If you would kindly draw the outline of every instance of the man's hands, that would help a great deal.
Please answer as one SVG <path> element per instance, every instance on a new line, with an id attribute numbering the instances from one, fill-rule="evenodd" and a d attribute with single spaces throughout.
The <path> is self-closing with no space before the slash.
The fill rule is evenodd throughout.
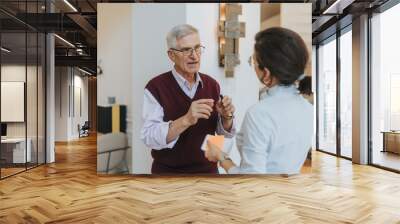
<path id="1" fill-rule="evenodd" d="M 235 110 L 235 107 L 233 106 L 231 98 L 227 96 L 224 96 L 216 105 L 216 109 L 221 116 L 222 120 L 223 129 L 229 132 L 230 132 L 233 125 L 233 114 Z"/>
<path id="2" fill-rule="evenodd" d="M 183 132 L 188 128 L 196 124 L 199 119 L 209 119 L 213 110 L 214 106 L 214 99 L 201 99 L 199 100 L 193 101 L 187 113 L 178 119 L 171 122 L 168 131 L 166 142 L 169 143 L 175 139 Z M 218 113 L 221 115 L 223 128 L 227 131 L 230 131 L 233 125 L 233 113 L 235 109 L 230 98 L 226 96 L 221 100 L 219 100 L 215 107 Z"/>
<path id="3" fill-rule="evenodd" d="M 222 100 L 218 101 L 217 105 L 216 103 L 216 108 L 217 112 L 221 115 L 224 120 L 231 120 L 233 116 L 234 110 L 235 112 L 235 107 L 233 106 L 231 98 L 227 96 L 224 96 Z"/>
<path id="4" fill-rule="evenodd" d="M 191 126 L 196 124 L 200 118 L 207 119 L 210 117 L 213 110 L 214 103 L 214 99 L 202 99 L 193 101 L 188 111 L 184 116 L 184 120 L 187 125 Z M 216 104 L 216 110 L 221 116 L 223 120 L 224 126 L 226 130 L 230 130 L 232 123 L 233 114 L 236 108 L 233 106 L 231 98 L 225 95 L 222 100 L 219 100 Z"/>
<path id="5" fill-rule="evenodd" d="M 194 101 L 193 101 L 188 111 L 188 112 L 184 115 L 186 123 L 191 126 L 196 124 L 200 118 L 208 119 L 210 117 L 213 110 L 214 100 L 212 99 L 202 99 Z"/>

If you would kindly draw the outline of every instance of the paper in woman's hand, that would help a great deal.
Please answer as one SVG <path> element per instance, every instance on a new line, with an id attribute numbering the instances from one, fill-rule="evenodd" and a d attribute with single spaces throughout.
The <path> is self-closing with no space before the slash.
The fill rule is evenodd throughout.
<path id="1" fill-rule="evenodd" d="M 204 151 L 208 150 L 208 148 L 207 141 L 208 141 L 212 144 L 216 146 L 218 149 L 223 150 L 224 144 L 224 139 L 225 139 L 223 135 L 206 135 L 206 136 L 202 144 L 201 149 Z"/>

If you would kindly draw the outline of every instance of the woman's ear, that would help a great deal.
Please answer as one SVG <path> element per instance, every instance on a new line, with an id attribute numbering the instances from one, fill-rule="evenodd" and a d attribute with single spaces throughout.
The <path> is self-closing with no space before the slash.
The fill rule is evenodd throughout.
<path id="1" fill-rule="evenodd" d="M 272 78 L 271 73 L 268 68 L 265 67 L 261 70 L 263 74 L 262 79 L 261 81 L 268 87 L 270 87 L 272 83 L 273 79 L 272 80 L 273 76 Z"/>

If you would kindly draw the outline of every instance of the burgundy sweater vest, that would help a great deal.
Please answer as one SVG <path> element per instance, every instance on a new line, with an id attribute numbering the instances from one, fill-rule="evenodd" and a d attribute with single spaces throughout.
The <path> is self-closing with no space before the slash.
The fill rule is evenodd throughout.
<path id="1" fill-rule="evenodd" d="M 207 134 L 215 134 L 218 120 L 218 112 L 214 109 L 209 119 L 199 119 L 197 123 L 184 131 L 180 136 L 174 147 L 170 149 L 152 150 L 152 156 L 154 160 L 152 166 L 152 174 L 171 173 L 218 173 L 217 164 L 209 161 L 205 158 L 204 153 L 200 148 L 204 139 Z M 214 99 L 214 103 L 218 101 L 220 92 L 220 88 L 218 83 L 214 79 L 207 75 L 199 73 L 203 84 L 200 83 L 192 100 L 182 90 L 170 71 L 154 78 L 149 82 L 145 88 L 151 93 L 162 107 L 164 112 L 164 121 L 170 121 L 175 120 L 186 114 L 189 109 L 192 102 L 201 99 Z"/>

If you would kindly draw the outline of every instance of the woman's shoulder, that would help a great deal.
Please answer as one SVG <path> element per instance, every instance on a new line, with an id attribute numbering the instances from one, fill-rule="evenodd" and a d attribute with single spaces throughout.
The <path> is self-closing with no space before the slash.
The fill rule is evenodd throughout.
<path id="1" fill-rule="evenodd" d="M 273 105 L 268 106 L 263 102 L 260 101 L 253 105 L 248 109 L 246 113 L 246 117 L 255 121 L 255 123 L 257 123 L 259 124 L 266 120 L 270 119 L 271 115 L 273 112 L 273 110 L 271 108 Z"/>

